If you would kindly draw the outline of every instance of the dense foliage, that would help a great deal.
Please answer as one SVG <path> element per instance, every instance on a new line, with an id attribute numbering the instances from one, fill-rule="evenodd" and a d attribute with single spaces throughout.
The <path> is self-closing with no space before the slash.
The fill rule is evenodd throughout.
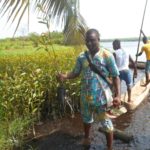
<path id="1" fill-rule="evenodd" d="M 4 47 L 0 52 L 0 115 L 0 122 L 1 120 L 0 129 L 1 134 L 0 139 L 0 145 L 5 145 L 6 150 L 15 145 L 19 142 L 19 146 L 21 145 L 24 136 L 31 127 L 33 127 L 32 125 L 41 120 L 47 118 L 51 120 L 61 117 L 67 113 L 71 115 L 72 111 L 77 111 L 79 108 L 79 98 L 80 82 L 79 78 L 74 80 L 63 83 L 67 91 L 67 95 L 69 99 L 69 106 L 67 102 L 62 110 L 60 103 L 57 98 L 57 87 L 61 84 L 56 80 L 56 75 L 59 71 L 66 72 L 72 69 L 75 62 L 75 57 L 79 54 L 80 50 L 74 50 L 73 47 L 60 46 L 55 44 L 52 51 L 51 46 L 47 47 L 48 51 L 44 51 L 44 48 L 37 51 L 38 47 L 33 47 L 31 40 L 23 40 L 24 46 L 15 43 L 21 39 L 10 40 L 12 39 L 7 40 L 2 42 Z M 14 44 L 7 49 L 6 50 L 6 46 L 10 42 L 14 41 Z M 15 45 L 19 47 L 15 50 L 10 49 Z M 20 129 L 20 132 L 17 131 Z M 6 42 L 7 44 L 3 43 Z"/>

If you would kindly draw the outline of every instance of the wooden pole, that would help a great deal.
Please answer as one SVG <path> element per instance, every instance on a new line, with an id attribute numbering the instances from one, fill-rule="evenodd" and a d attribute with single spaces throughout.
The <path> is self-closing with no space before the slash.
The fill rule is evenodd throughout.
<path id="1" fill-rule="evenodd" d="M 126 143 L 128 143 L 133 140 L 133 136 L 131 135 L 125 134 L 123 131 L 116 129 L 113 130 L 114 137 L 115 139 L 119 139 Z M 101 127 L 99 127 L 98 131 L 106 134 L 107 133 L 106 130 Z"/>
<path id="2" fill-rule="evenodd" d="M 138 54 L 140 42 L 141 37 L 141 33 L 143 26 L 145 14 L 148 0 L 146 0 L 144 11 L 143 15 L 142 22 L 140 30 L 139 38 L 138 42 L 137 53 L 135 54 Z M 137 60 L 138 56 L 136 56 L 136 61 L 135 61 L 137 64 Z"/>
<path id="3" fill-rule="evenodd" d="M 149 0 L 146 0 L 144 11 L 141 25 L 139 37 L 137 50 L 135 64 L 137 64 L 137 62 L 138 56 L 137 56 L 139 49 L 141 36 L 141 33 L 143 26 L 145 15 L 147 5 L 148 1 Z M 133 78 L 133 84 L 134 82 L 134 76 Z"/>

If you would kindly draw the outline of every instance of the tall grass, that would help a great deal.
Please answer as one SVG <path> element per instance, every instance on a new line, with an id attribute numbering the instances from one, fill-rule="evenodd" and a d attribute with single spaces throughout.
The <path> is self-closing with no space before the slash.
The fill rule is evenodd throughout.
<path id="1" fill-rule="evenodd" d="M 1 146 L 0 149 L 11 149 L 18 144 L 21 147 L 23 143 L 25 133 L 32 127 L 31 124 L 33 124 L 45 117 L 45 116 L 51 120 L 55 119 L 64 115 L 60 107 L 60 103 L 57 99 L 57 87 L 59 86 L 59 82 L 56 79 L 57 70 L 64 72 L 67 72 L 68 70 L 72 70 L 73 66 L 74 66 L 76 57 L 80 50 L 75 51 L 72 46 L 68 47 L 62 45 L 54 44 L 52 50 L 52 46 L 48 46 L 48 52 L 45 52 L 43 45 L 39 45 L 42 47 L 38 51 L 38 47 L 33 47 L 30 41 L 26 40 L 25 46 L 20 45 L 15 43 L 19 43 L 17 38 L 17 40 L 7 40 L 1 45 L 0 56 L 0 120 L 1 121 L 0 128 L 0 145 L 5 145 L 5 147 Z M 68 81 L 64 83 L 64 85 L 67 91 L 67 94 L 71 99 L 70 105 L 71 104 L 73 109 L 76 110 L 79 108 L 79 100 L 80 80 L 78 79 L 76 80 Z M 13 42 L 13 46 L 12 46 L 7 49 L 6 45 L 11 46 L 10 42 Z M 66 107 L 69 111 L 70 107 Z M 55 56 L 53 51 L 55 49 Z M 17 131 L 21 129 L 21 131 Z"/>

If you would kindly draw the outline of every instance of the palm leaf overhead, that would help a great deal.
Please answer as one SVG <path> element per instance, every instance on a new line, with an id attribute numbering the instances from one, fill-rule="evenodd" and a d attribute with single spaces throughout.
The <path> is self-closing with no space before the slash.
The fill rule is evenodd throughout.
<path id="1" fill-rule="evenodd" d="M 42 5 L 43 8 L 46 13 L 46 15 L 50 15 L 51 16 L 51 20 L 57 24 L 55 25 L 61 25 L 64 30 L 65 40 L 66 43 L 77 44 L 79 43 L 80 45 L 83 41 L 83 39 L 86 29 L 87 31 L 87 26 L 84 19 L 81 15 L 79 9 L 79 0 L 2 0 L 2 4 L 0 9 L 0 13 L 2 16 L 7 14 L 8 13 L 9 13 L 8 22 L 11 21 L 12 24 L 17 18 L 18 22 L 15 32 L 16 31 L 22 18 L 30 4 L 32 4 L 35 8 L 35 10 L 38 10 L 36 6 L 39 4 Z"/>
<path id="2" fill-rule="evenodd" d="M 65 43 L 68 44 L 68 43 L 73 45 L 77 45 L 80 44 L 80 45 L 84 43 L 84 36 L 87 29 L 87 27 L 83 17 L 79 14 L 78 15 L 70 16 L 69 20 L 67 21 L 65 26 L 64 33 L 65 38 L 63 39 L 65 39 Z"/>
<path id="3" fill-rule="evenodd" d="M 29 6 L 29 0 L 2 0 L 1 3 L 0 12 L 1 16 L 3 16 L 7 14 L 8 16 L 7 22 L 15 23 L 14 22 L 17 18 L 18 22 L 16 26 L 16 30 L 15 28 L 14 35 L 15 33 L 16 32 L 18 28 L 22 18 L 26 11 Z"/>

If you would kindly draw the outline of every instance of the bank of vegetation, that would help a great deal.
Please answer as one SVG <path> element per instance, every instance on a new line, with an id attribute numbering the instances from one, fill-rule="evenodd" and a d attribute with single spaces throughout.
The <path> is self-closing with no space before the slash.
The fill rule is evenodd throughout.
<path id="1" fill-rule="evenodd" d="M 79 79 L 65 82 L 63 85 L 66 88 L 68 100 L 70 105 L 69 106 L 67 102 L 65 108 L 62 108 L 61 102 L 57 98 L 57 88 L 60 84 L 55 77 L 59 70 L 65 72 L 71 70 L 73 65 L 74 65 L 76 56 L 78 55 L 81 49 L 79 46 L 76 50 L 73 46 L 67 46 L 63 45 L 63 41 L 62 34 L 57 33 L 53 33 L 53 38 L 48 42 L 46 35 L 39 36 L 39 35 L 32 34 L 28 37 L 23 37 L 12 39 L 0 40 L 0 108 L 0 150 L 7 149 L 15 149 L 17 146 L 23 149 L 23 145 L 25 145 L 25 140 L 29 135 L 34 134 L 34 125 L 46 119 L 52 120 L 63 117 L 65 114 L 73 115 L 73 111 L 79 111 L 79 89 L 80 81 Z"/>

